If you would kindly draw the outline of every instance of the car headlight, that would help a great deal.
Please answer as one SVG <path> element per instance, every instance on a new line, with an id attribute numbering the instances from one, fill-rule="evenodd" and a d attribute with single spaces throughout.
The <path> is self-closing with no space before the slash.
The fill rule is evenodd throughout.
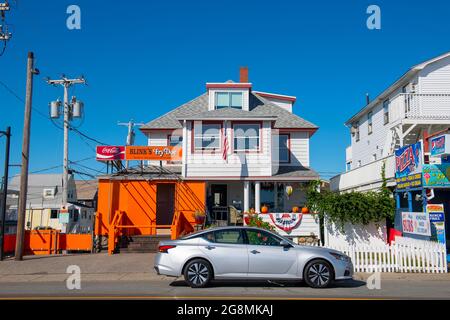
<path id="1" fill-rule="evenodd" d="M 333 252 L 329 252 L 332 256 L 338 260 L 344 261 L 345 262 L 349 262 L 350 260 L 350 258 L 348 256 L 340 254 Z"/>

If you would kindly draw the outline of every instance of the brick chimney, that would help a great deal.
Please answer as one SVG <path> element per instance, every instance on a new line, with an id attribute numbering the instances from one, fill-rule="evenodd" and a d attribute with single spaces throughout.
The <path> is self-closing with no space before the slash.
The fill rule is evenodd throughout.
<path id="1" fill-rule="evenodd" d="M 240 78 L 239 82 L 242 83 L 247 83 L 249 82 L 248 71 L 248 67 L 240 67 Z"/>

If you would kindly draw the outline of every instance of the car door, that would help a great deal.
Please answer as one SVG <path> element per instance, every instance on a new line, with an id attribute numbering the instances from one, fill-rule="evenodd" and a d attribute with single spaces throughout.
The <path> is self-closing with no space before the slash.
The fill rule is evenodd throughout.
<path id="1" fill-rule="evenodd" d="M 245 242 L 245 236 L 242 230 L 238 229 L 228 229 L 228 228 L 209 232 L 200 240 L 199 245 L 201 251 L 208 257 L 214 268 L 214 274 L 216 278 L 243 278 L 247 276 L 248 270 L 248 255 L 247 246 Z"/>
<path id="2" fill-rule="evenodd" d="M 280 243 L 282 239 L 270 233 L 263 230 L 253 229 L 246 229 L 246 236 L 248 243 L 247 247 L 249 258 L 249 269 L 248 276 L 255 278 L 295 278 L 297 275 L 297 251 L 292 247 L 283 247 Z"/>

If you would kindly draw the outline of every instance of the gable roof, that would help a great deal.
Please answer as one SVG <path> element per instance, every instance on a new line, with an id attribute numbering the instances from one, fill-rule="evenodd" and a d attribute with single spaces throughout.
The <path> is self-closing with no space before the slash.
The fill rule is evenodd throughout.
<path id="1" fill-rule="evenodd" d="M 345 123 L 346 127 L 350 125 L 356 120 L 362 116 L 371 109 L 382 100 L 386 99 L 390 94 L 402 86 L 406 84 L 409 80 L 426 67 L 431 64 L 446 58 L 450 56 L 450 52 L 446 52 L 446 53 L 431 59 L 425 61 L 412 67 L 396 81 L 369 103 L 349 119 Z"/>
<path id="2" fill-rule="evenodd" d="M 208 92 L 157 118 L 140 127 L 141 130 L 150 129 L 182 129 L 181 120 L 222 119 L 260 119 L 275 120 L 275 128 L 280 128 L 310 129 L 315 130 L 319 128 L 310 122 L 286 110 L 255 93 L 250 93 L 249 100 L 249 111 L 229 108 L 208 111 Z"/>

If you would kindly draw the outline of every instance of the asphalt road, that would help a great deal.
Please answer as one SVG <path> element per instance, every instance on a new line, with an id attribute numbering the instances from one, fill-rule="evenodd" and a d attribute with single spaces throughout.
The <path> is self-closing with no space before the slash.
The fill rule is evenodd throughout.
<path id="1" fill-rule="evenodd" d="M 312 289 L 301 283 L 288 283 L 278 284 L 263 282 L 215 282 L 211 287 L 204 289 L 193 289 L 189 287 L 180 279 L 160 277 L 161 279 L 134 281 L 127 280 L 101 281 L 81 281 L 81 290 L 68 290 L 65 281 L 39 282 L 3 282 L 0 286 L 0 299 L 14 298 L 119 298 L 160 299 L 260 299 L 308 299 L 312 298 L 319 299 L 438 299 L 450 299 L 450 282 L 434 280 L 381 280 L 381 289 L 369 290 L 364 281 L 354 280 L 346 282 L 338 283 L 332 288 L 324 289 Z"/>

